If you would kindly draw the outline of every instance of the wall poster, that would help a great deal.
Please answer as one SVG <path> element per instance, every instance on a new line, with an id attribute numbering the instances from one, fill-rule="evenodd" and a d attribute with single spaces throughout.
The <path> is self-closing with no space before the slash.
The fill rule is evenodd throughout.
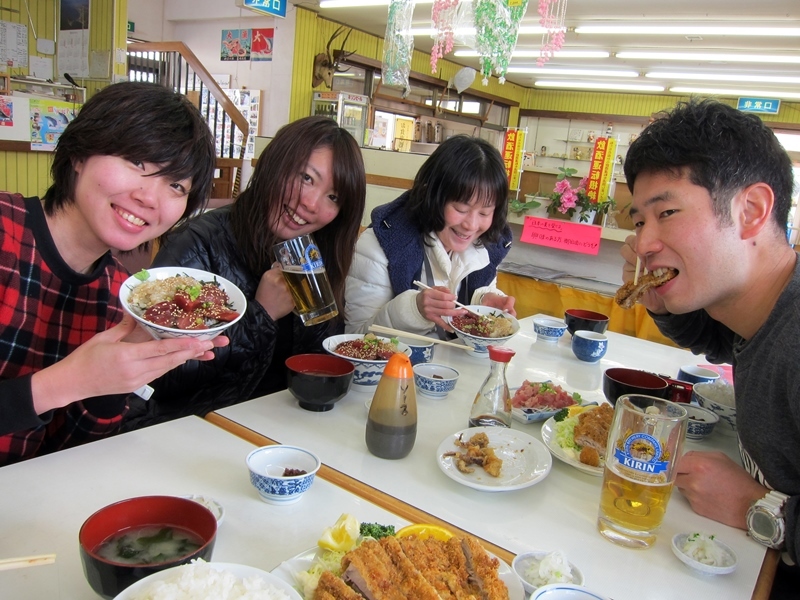
<path id="1" fill-rule="evenodd" d="M 272 61 L 274 28 L 258 28 L 252 30 L 251 41 L 251 61 Z"/>
<path id="2" fill-rule="evenodd" d="M 89 30 L 90 0 L 60 0 L 60 21 L 58 39 L 58 74 L 68 73 L 75 78 L 86 78 L 90 76 L 89 61 Z"/>
<path id="3" fill-rule="evenodd" d="M 222 29 L 221 51 L 220 60 L 225 61 L 246 61 L 250 60 L 251 46 L 251 38 L 250 36 L 251 30 L 247 29 Z"/>

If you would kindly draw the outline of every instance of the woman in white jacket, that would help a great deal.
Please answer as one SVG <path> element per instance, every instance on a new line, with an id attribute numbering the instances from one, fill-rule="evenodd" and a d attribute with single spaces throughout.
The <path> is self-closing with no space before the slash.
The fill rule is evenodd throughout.
<path id="1" fill-rule="evenodd" d="M 371 226 L 361 234 L 346 282 L 345 305 L 346 332 L 365 333 L 373 323 L 414 333 L 427 334 L 439 328 L 451 330 L 441 318 L 465 313 L 454 305 L 457 300 L 463 304 L 483 304 L 514 314 L 514 298 L 505 295 L 496 288 L 496 268 L 508 253 L 513 235 L 506 222 L 508 183 L 503 161 L 498 150 L 484 140 L 467 136 L 455 136 L 442 143 L 421 167 L 410 190 L 392 202 L 375 208 L 371 214 Z M 414 284 L 416 279 L 434 289 L 419 290 Z"/>

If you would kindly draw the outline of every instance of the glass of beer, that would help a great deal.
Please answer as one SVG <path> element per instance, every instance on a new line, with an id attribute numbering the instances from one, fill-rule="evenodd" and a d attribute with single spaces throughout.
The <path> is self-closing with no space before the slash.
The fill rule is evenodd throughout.
<path id="1" fill-rule="evenodd" d="M 687 412 L 681 405 L 660 398 L 630 393 L 618 398 L 608 439 L 597 527 L 603 536 L 614 543 L 631 548 L 647 548 L 653 545 L 666 512 L 676 475 L 676 463 L 681 454 L 688 422 Z"/>
<path id="2" fill-rule="evenodd" d="M 281 266 L 283 275 L 294 300 L 296 312 L 306 327 L 321 323 L 338 315 L 338 309 L 327 276 L 321 254 L 311 235 L 304 235 L 273 246 L 276 258 Z"/>

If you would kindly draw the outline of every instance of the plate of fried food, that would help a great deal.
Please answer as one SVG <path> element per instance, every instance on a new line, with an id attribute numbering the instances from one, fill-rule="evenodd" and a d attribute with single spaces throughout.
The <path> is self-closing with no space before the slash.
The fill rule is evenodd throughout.
<path id="1" fill-rule="evenodd" d="M 614 412 L 613 407 L 608 403 L 603 403 L 598 406 L 578 407 L 565 408 L 542 424 L 541 435 L 545 445 L 553 456 L 583 472 L 597 476 L 602 476 L 605 462 L 606 444 Z"/>
<path id="2" fill-rule="evenodd" d="M 552 458 L 543 444 L 534 438 L 522 432 L 503 427 L 472 427 L 446 437 L 437 449 L 437 462 L 441 470 L 450 478 L 457 482 L 474 489 L 493 492 L 510 491 L 525 488 L 538 483 L 546 477 L 552 467 Z"/>
<path id="3" fill-rule="evenodd" d="M 345 550 L 331 551 L 318 545 L 282 563 L 272 571 L 273 575 L 294 586 L 305 600 L 316 598 L 351 599 L 385 597 L 385 589 L 395 589 L 395 597 L 415 598 L 456 597 L 484 598 L 488 600 L 524 600 L 525 592 L 518 577 L 508 564 L 486 550 L 477 538 L 469 536 L 455 536 L 440 527 L 424 525 L 411 525 L 393 534 L 383 535 L 380 539 L 360 538 Z M 438 530 L 431 535 L 431 528 Z"/>

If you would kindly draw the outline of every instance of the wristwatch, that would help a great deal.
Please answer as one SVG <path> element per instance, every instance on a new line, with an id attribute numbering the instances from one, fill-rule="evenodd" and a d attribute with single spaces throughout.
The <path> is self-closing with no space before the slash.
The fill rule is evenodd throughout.
<path id="1" fill-rule="evenodd" d="M 746 519 L 749 535 L 755 540 L 766 547 L 777 549 L 783 545 L 785 533 L 785 523 L 783 513 L 783 507 L 789 496 L 778 491 L 770 491 L 762 498 L 753 503 L 748 510 Z"/>

